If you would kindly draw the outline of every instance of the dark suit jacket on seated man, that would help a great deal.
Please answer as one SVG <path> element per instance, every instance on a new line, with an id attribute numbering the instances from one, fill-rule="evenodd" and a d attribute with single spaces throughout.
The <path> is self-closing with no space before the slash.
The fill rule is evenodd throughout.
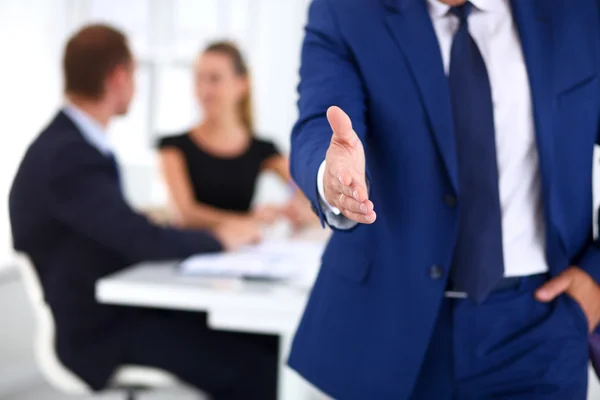
<path id="1" fill-rule="evenodd" d="M 600 245 L 592 236 L 592 155 L 600 130 L 600 3 L 596 0 L 569 1 L 563 0 L 313 0 L 302 52 L 299 119 L 292 136 L 291 169 L 294 177 L 324 221 L 336 229 L 323 257 L 323 264 L 295 339 L 289 364 L 329 394 L 340 399 L 586 399 L 588 357 L 587 335 L 600 321 Z"/>
<path id="2" fill-rule="evenodd" d="M 277 346 L 276 339 L 209 331 L 202 315 L 153 311 L 98 305 L 94 299 L 94 285 L 99 278 L 141 261 L 180 259 L 196 253 L 215 252 L 249 243 L 258 239 L 259 233 L 253 225 L 241 223 L 221 227 L 214 231 L 187 231 L 158 227 L 130 209 L 123 196 L 119 171 L 104 131 L 112 116 L 126 113 L 133 91 L 134 63 L 125 38 L 121 33 L 105 26 L 97 25 L 84 28 L 69 41 L 64 57 L 67 103 L 28 149 L 16 176 L 10 195 L 10 214 L 15 248 L 29 255 L 37 270 L 56 323 L 56 343 L 58 354 L 63 363 L 95 389 L 103 388 L 117 367 L 124 364 L 145 365 L 165 369 L 217 398 L 275 398 Z"/>

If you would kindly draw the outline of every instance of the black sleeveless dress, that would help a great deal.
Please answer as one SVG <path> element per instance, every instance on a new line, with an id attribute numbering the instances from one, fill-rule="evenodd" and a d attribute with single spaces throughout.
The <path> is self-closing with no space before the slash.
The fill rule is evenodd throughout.
<path id="1" fill-rule="evenodd" d="M 174 148 L 180 151 L 184 157 L 194 194 L 197 201 L 218 208 L 232 211 L 245 212 L 249 211 L 256 186 L 261 167 L 265 160 L 280 153 L 272 142 L 255 138 L 251 141 L 250 145 L 244 153 L 231 157 L 216 156 L 205 151 L 194 142 L 189 132 L 180 135 L 165 137 L 159 140 L 158 145 L 159 149 Z"/>

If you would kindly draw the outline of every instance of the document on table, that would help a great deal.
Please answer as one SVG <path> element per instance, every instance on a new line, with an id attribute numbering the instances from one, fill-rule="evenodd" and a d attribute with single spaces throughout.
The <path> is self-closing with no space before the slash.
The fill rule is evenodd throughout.
<path id="1" fill-rule="evenodd" d="M 200 276 L 240 278 L 252 280 L 294 280 L 301 281 L 313 279 L 320 265 L 321 256 L 325 247 L 325 242 L 302 240 L 278 240 L 272 239 L 256 245 L 245 247 L 238 251 L 230 253 L 195 255 L 183 261 L 180 265 L 180 270 L 183 274 Z"/>

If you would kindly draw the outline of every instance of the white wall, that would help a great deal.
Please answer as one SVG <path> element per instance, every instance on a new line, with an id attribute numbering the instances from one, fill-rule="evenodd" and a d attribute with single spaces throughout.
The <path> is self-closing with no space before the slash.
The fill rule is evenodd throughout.
<path id="1" fill-rule="evenodd" d="M 53 114 L 60 103 L 61 77 L 59 67 L 60 50 L 64 37 L 64 30 L 66 14 L 65 1 L 25 0 L 12 1 L 2 0 L 0 4 L 0 69 L 0 130 L 2 137 L 2 144 L 0 148 L 0 198 L 2 202 L 0 209 L 0 269 L 10 253 L 10 234 L 6 201 L 9 188 L 17 166 L 27 145 Z"/>

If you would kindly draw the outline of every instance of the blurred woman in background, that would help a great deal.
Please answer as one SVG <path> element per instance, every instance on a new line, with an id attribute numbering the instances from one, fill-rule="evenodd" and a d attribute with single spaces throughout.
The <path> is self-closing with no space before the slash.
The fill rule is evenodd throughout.
<path id="1" fill-rule="evenodd" d="M 213 227 L 229 219 L 250 219 L 259 224 L 270 223 L 284 214 L 298 227 L 315 220 L 307 201 L 296 189 L 294 198 L 284 207 L 266 206 L 250 209 L 259 174 L 264 171 L 273 171 L 292 187 L 287 158 L 280 153 L 272 142 L 255 138 L 253 124 L 250 80 L 248 68 L 237 46 L 227 42 L 218 42 L 211 45 L 199 56 L 195 68 L 195 89 L 196 97 L 204 113 L 204 120 L 186 132 L 161 139 L 159 143 L 160 155 L 167 184 L 179 215 L 179 221 L 184 227 L 203 228 Z"/>

